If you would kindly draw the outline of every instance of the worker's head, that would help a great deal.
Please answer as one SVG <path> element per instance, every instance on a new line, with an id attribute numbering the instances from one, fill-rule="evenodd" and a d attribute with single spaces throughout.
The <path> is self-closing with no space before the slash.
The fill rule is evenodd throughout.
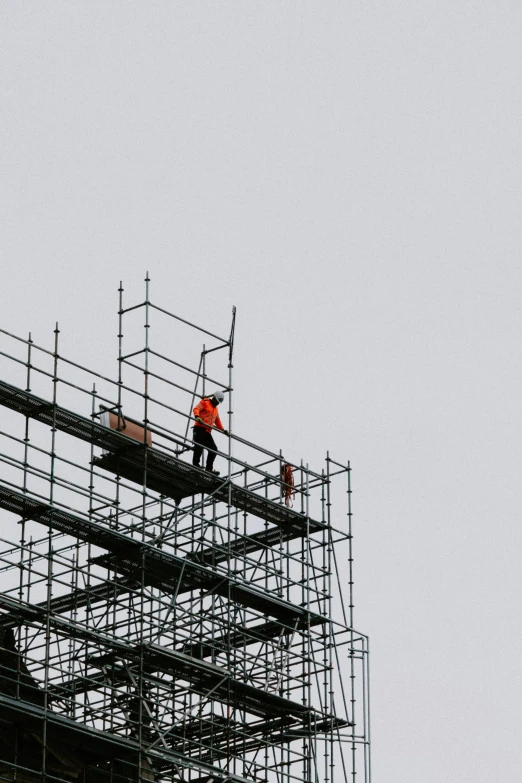
<path id="1" fill-rule="evenodd" d="M 212 400 L 214 405 L 216 406 L 224 400 L 224 392 L 220 390 L 216 390 L 211 396 L 211 400 Z"/>

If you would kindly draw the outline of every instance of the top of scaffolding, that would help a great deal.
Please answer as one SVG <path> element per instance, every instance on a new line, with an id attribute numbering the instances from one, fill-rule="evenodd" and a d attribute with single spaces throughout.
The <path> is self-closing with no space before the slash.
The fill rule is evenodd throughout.
<path id="1" fill-rule="evenodd" d="M 37 345 L 29 335 L 27 341 L 0 328 L 0 333 L 19 346 L 24 344 L 29 350 L 29 358 L 24 360 L 12 350 L 0 351 L 0 356 L 16 360 L 20 371 L 17 384 L 0 383 L 0 403 L 10 408 L 89 442 L 103 450 L 94 457 L 96 467 L 120 475 L 134 483 L 144 483 L 147 489 L 173 499 L 176 504 L 199 493 L 206 493 L 271 522 L 300 531 L 307 523 L 313 532 L 326 522 L 315 515 L 311 507 L 312 491 L 325 481 L 325 471 L 314 471 L 308 465 L 293 463 L 286 457 L 235 433 L 233 418 L 233 359 L 236 310 L 234 306 L 229 338 L 221 337 L 150 301 L 150 278 L 146 275 L 144 301 L 124 307 L 122 283 L 119 288 L 117 379 L 113 379 L 64 356 L 59 349 L 59 330 L 56 326 L 54 351 Z M 207 394 L 209 384 L 226 392 L 228 432 L 225 450 L 217 453 L 226 459 L 227 475 L 218 478 L 190 465 L 187 459 L 192 449 L 191 427 L 194 423 L 192 410 L 197 399 Z M 162 342 L 176 345 L 177 356 L 184 349 L 187 354 L 192 351 L 194 365 L 179 361 L 152 347 L 150 333 L 152 312 L 159 313 L 191 330 L 191 340 L 163 328 L 158 332 Z M 132 350 L 124 351 L 124 315 L 140 313 L 144 315 L 142 327 L 142 346 L 136 346 L 140 330 L 135 323 L 128 326 Z M 295 509 L 289 507 L 289 489 L 281 472 L 286 464 L 297 477 L 293 489 Z M 194 334 L 203 334 L 217 341 L 217 345 L 197 347 Z M 335 471 L 344 472 L 348 467 L 328 457 L 330 475 Z M 227 348 L 225 362 L 219 360 L 218 351 Z M 30 365 L 31 387 L 24 383 Z M 176 371 L 175 381 L 171 371 L 174 367 Z"/>

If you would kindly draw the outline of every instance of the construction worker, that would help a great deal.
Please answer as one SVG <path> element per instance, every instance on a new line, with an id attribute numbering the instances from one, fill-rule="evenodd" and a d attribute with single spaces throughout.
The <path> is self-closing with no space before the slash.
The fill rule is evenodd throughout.
<path id="1" fill-rule="evenodd" d="M 228 432 L 223 426 L 217 409 L 219 404 L 224 401 L 224 395 L 223 391 L 217 390 L 211 396 L 203 398 L 193 410 L 196 422 L 193 429 L 194 452 L 193 453 L 193 465 L 199 467 L 203 449 L 207 449 L 206 470 L 219 476 L 219 471 L 213 470 L 213 465 L 215 460 L 217 448 L 216 444 L 212 435 L 212 426 L 218 429 L 228 436 Z"/>

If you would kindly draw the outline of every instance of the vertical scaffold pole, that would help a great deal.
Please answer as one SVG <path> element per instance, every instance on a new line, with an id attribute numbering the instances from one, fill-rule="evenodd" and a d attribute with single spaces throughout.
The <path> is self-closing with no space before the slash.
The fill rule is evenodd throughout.
<path id="1" fill-rule="evenodd" d="M 21 520 L 20 551 L 19 580 L 19 585 L 18 596 L 20 601 L 23 601 L 24 583 L 26 576 L 27 568 L 25 563 L 26 557 L 26 520 L 24 515 Z M 29 458 L 30 427 L 29 423 L 30 419 L 29 415 L 25 415 L 24 440 L 23 479 L 22 490 L 25 495 L 27 493 Z M 31 333 L 29 332 L 27 344 L 26 385 L 26 391 L 31 392 L 31 364 L 32 342 Z M 14 760 L 16 766 L 19 762 L 20 742 L 20 727 L 16 726 L 16 732 L 14 754 Z M 20 698 L 20 687 L 21 667 L 18 667 L 16 683 L 16 698 Z M 22 646 L 22 627 L 17 629 L 16 634 L 19 650 Z M 25 645 L 27 648 L 27 625 L 25 628 Z"/>
<path id="2" fill-rule="evenodd" d="M 117 412 L 118 418 L 117 427 L 118 431 L 122 429 L 123 423 L 122 403 L 123 381 L 123 294 L 124 290 L 121 280 L 118 291 L 119 306 L 118 309 L 118 371 L 117 394 Z M 117 530 L 119 526 L 120 508 L 121 480 L 119 470 L 116 475 L 114 521 Z"/>
<path id="3" fill-rule="evenodd" d="M 347 513 L 348 519 L 349 571 L 349 615 L 350 637 L 350 677 L 351 689 L 352 737 L 352 776 L 355 783 L 356 767 L 356 762 L 355 719 L 355 706 L 356 702 L 355 685 L 355 659 L 354 640 L 353 623 L 354 609 L 353 586 L 353 558 L 352 535 L 352 519 L 351 496 L 351 471 L 350 464 L 348 461 L 347 466 L 347 493 L 348 509 Z"/>
<path id="4" fill-rule="evenodd" d="M 50 666 L 51 630 L 50 623 L 53 582 L 53 513 L 51 509 L 51 521 L 48 531 L 47 571 L 46 590 L 46 610 L 44 668 L 44 704 L 45 714 L 43 724 L 42 751 L 42 779 L 45 783 L 47 772 L 47 731 L 48 727 L 47 714 L 49 707 L 49 678 Z M 53 395 L 52 399 L 53 411 L 51 434 L 51 455 L 49 476 L 50 480 L 49 502 L 52 510 L 55 494 L 56 444 L 56 418 L 57 404 L 59 328 L 56 322 L 54 334 L 53 373 L 52 379 L 53 387 Z"/>

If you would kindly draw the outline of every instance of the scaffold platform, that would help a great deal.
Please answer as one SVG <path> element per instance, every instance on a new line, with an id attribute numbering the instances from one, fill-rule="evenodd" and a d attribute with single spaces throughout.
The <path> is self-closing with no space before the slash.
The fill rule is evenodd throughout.
<path id="1" fill-rule="evenodd" d="M 203 696 L 211 693 L 216 700 L 228 703 L 231 699 L 248 712 L 261 717 L 312 714 L 314 722 L 334 720 L 339 724 L 337 717 L 318 713 L 315 709 L 235 679 L 228 671 L 216 665 L 174 650 L 169 650 L 156 644 L 148 643 L 134 647 L 121 640 L 114 640 L 101 633 L 84 628 L 76 622 L 56 617 L 48 618 L 46 610 L 42 607 L 0 596 L 0 607 L 9 609 L 12 615 L 18 614 L 23 619 L 42 625 L 48 622 L 58 633 L 88 641 L 110 651 L 112 664 L 119 659 L 133 663 L 141 662 L 146 668 L 147 674 L 156 673 L 169 674 L 189 683 L 191 689 Z M 76 692 L 75 683 L 65 683 L 60 687 L 64 691 Z M 89 678 L 81 677 L 81 686 L 77 692 L 86 692 Z M 92 681 L 93 689 L 102 683 L 96 679 Z M 88 665 L 95 665 L 95 659 L 91 657 Z M 133 682 L 127 673 L 126 681 Z"/>
<path id="2" fill-rule="evenodd" d="M 290 627 L 296 624 L 301 627 L 310 620 L 317 623 L 327 621 L 316 613 L 288 602 L 274 595 L 240 582 L 223 572 L 217 572 L 197 563 L 156 548 L 89 519 L 74 515 L 0 484 L 0 507 L 17 514 L 25 520 L 32 520 L 109 551 L 110 555 L 102 555 L 92 558 L 92 562 L 118 572 L 131 581 L 139 569 L 144 568 L 144 583 L 157 587 L 172 595 L 193 590 L 203 590 L 220 595 L 260 613 L 275 617 Z M 116 589 L 120 591 L 131 585 L 132 581 L 117 583 Z M 65 606 L 69 608 L 69 597 Z"/>
<path id="3" fill-rule="evenodd" d="M 116 474 L 165 496 L 171 497 L 178 504 L 185 498 L 204 493 L 214 496 L 216 500 L 224 502 L 282 528 L 286 535 L 302 536 L 325 529 L 326 525 L 310 519 L 286 506 L 243 488 L 224 478 L 217 477 L 203 470 L 143 444 L 138 443 L 120 432 L 112 430 L 95 420 L 89 419 L 0 380 L 0 404 L 23 415 L 93 444 L 110 453 L 94 459 L 95 466 Z"/>

